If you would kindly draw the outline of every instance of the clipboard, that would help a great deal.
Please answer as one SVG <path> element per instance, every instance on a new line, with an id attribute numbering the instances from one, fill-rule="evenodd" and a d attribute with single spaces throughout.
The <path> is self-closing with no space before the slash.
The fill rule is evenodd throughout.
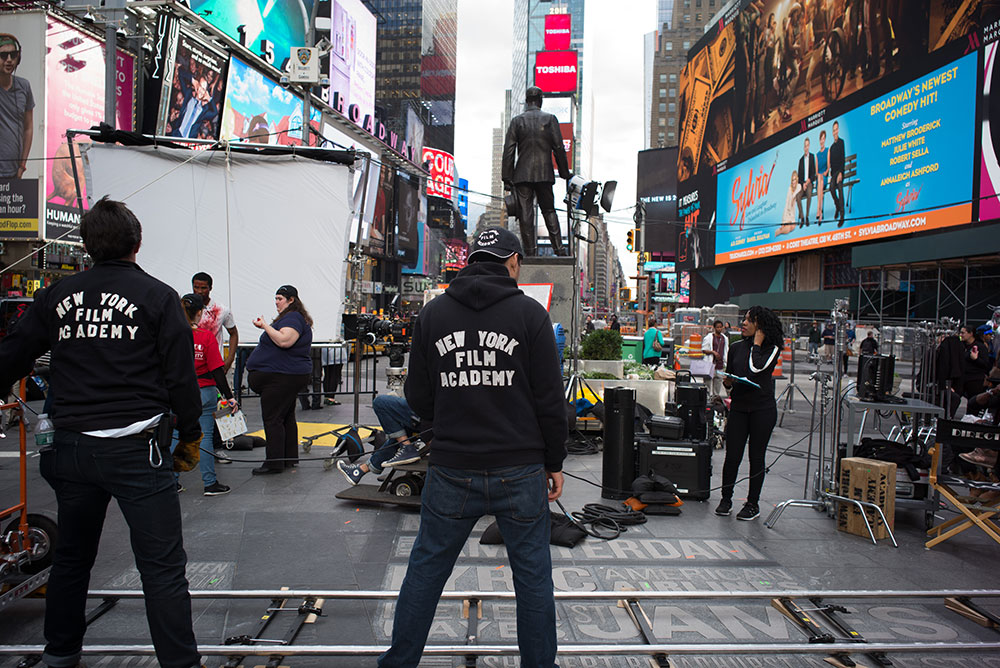
<path id="1" fill-rule="evenodd" d="M 760 385 L 753 381 L 747 378 L 733 374 L 730 374 L 720 370 L 716 372 L 716 373 L 724 377 L 733 379 L 738 382 L 746 384 L 755 388 L 760 389 Z"/>

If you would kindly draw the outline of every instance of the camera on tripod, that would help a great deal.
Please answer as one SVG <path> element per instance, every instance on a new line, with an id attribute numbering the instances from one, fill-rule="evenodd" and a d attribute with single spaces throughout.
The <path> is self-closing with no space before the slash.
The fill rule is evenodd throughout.
<path id="1" fill-rule="evenodd" d="M 358 340 L 370 345 L 380 340 L 391 339 L 393 343 L 403 344 L 405 353 L 405 346 L 408 342 L 415 317 L 409 320 L 381 318 L 374 314 L 363 313 L 359 314 L 343 314 L 345 340 Z"/>

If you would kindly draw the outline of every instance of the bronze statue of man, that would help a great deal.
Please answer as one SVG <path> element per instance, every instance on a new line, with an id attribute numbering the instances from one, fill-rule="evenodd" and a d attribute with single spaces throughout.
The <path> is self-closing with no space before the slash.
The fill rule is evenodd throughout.
<path id="1" fill-rule="evenodd" d="M 558 120 L 554 115 L 542 111 L 542 90 L 533 86 L 526 90 L 526 111 L 512 119 L 506 134 L 502 163 L 502 178 L 505 188 L 513 191 L 520 209 L 518 216 L 524 256 L 537 256 L 535 214 L 536 197 L 551 241 L 554 254 L 558 256 L 568 255 L 562 243 L 561 228 L 554 201 L 553 188 L 555 182 L 553 156 L 558 167 L 560 178 L 568 180 L 573 176 L 568 167 Z"/>

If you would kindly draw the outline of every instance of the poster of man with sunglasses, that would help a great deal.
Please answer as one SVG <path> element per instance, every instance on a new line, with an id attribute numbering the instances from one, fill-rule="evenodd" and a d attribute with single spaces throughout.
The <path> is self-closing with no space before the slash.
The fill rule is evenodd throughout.
<path id="1" fill-rule="evenodd" d="M 44 164 L 42 157 L 43 146 L 44 94 L 43 63 L 41 57 L 41 37 L 44 33 L 44 20 L 41 12 L 5 16 L 0 29 L 0 238 L 30 238 L 39 236 L 39 186 Z"/>
<path id="2" fill-rule="evenodd" d="M 27 168 L 27 158 L 33 141 L 33 112 L 35 103 L 30 84 L 28 80 L 15 74 L 21 59 L 21 48 L 17 37 L 8 33 L 0 33 L 0 177 L 21 178 Z"/>

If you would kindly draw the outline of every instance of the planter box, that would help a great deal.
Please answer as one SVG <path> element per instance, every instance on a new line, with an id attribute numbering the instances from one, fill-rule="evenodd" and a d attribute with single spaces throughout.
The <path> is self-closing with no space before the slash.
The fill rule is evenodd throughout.
<path id="1" fill-rule="evenodd" d="M 636 401 L 650 409 L 655 415 L 665 415 L 665 405 L 669 399 L 670 389 L 673 381 L 659 380 L 609 380 L 585 379 L 588 386 L 603 400 L 605 387 L 622 387 L 636 389 Z"/>
<path id="2" fill-rule="evenodd" d="M 579 360 L 579 369 L 580 373 L 601 373 L 612 374 L 617 378 L 622 378 L 624 374 L 624 360 Z"/>

